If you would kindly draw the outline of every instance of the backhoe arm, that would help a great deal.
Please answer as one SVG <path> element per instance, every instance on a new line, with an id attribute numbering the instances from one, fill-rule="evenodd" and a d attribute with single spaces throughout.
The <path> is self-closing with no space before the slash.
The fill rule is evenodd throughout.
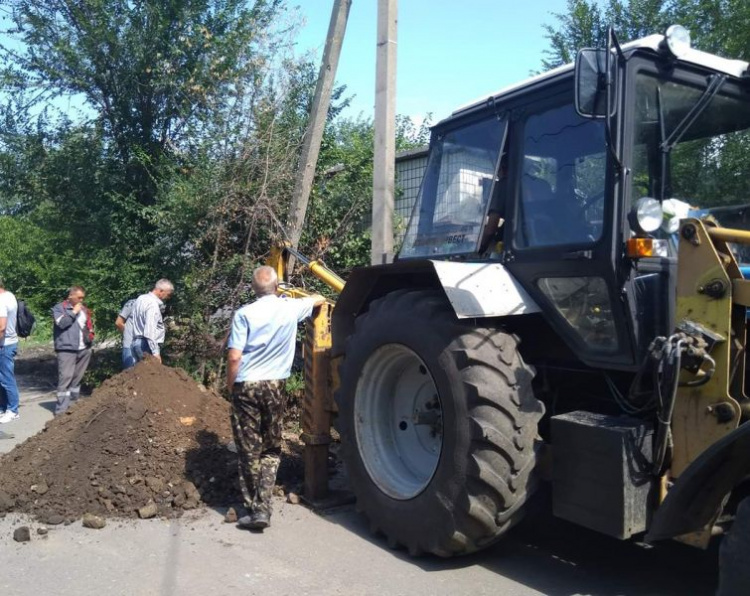
<path id="1" fill-rule="evenodd" d="M 290 255 L 305 266 L 312 274 L 339 294 L 343 289 L 345 283 L 344 280 L 326 266 L 322 261 L 309 259 L 291 247 L 288 243 L 271 248 L 271 253 L 267 261 L 267 265 L 273 267 L 277 273 L 279 280 L 284 280 L 288 260 Z M 304 297 L 312 294 L 302 289 L 289 286 L 282 282 L 280 286 L 279 292 L 292 297 Z"/>

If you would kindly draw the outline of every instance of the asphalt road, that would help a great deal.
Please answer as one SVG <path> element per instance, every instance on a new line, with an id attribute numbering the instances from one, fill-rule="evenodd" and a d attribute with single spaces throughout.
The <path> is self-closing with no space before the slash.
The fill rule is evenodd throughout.
<path id="1" fill-rule="evenodd" d="M 547 524 L 541 533 L 532 523 L 520 528 L 500 544 L 477 555 L 447 561 L 431 557 L 412 559 L 401 551 L 390 551 L 382 540 L 369 536 L 363 519 L 349 509 L 323 515 L 279 501 L 271 529 L 262 534 L 253 534 L 224 523 L 220 512 L 208 511 L 173 521 L 110 521 L 104 530 L 84 529 L 79 523 L 52 528 L 45 538 L 34 533 L 39 525 L 12 514 L 0 521 L 0 593 L 7 595 L 190 595 L 271 594 L 278 595 L 327 594 L 418 595 L 467 594 L 520 595 L 547 594 L 559 596 L 575 595 L 712 594 L 716 569 L 712 557 L 677 545 L 648 550 L 633 544 L 620 544 L 564 524 Z M 32 541 L 21 545 L 12 541 L 12 531 L 23 523 L 32 527 Z"/>
<path id="2" fill-rule="evenodd" d="M 209 510 L 172 521 L 110 521 L 103 530 L 84 529 L 79 523 L 51 528 L 45 537 L 35 533 L 40 524 L 14 514 L 0 520 L 0 595 L 106 595 L 215 596 L 241 594 L 306 595 L 330 594 L 427 595 L 457 594 L 530 595 L 700 595 L 713 593 L 716 575 L 716 551 L 700 552 L 675 543 L 650 548 L 632 542 L 622 543 L 549 517 L 541 497 L 531 508 L 525 521 L 494 547 L 475 555 L 449 560 L 427 557 L 411 559 L 402 551 L 389 550 L 383 540 L 369 534 L 365 520 L 348 507 L 320 514 L 279 500 L 272 527 L 263 534 L 253 534 L 223 523 L 223 512 Z M 17 435 L 17 439 L 0 441 L 2 451 L 42 427 L 55 397 L 46 388 L 23 379 L 21 419 L 2 428 Z M 12 533 L 20 524 L 32 527 L 32 540 L 24 544 L 13 542 Z"/>

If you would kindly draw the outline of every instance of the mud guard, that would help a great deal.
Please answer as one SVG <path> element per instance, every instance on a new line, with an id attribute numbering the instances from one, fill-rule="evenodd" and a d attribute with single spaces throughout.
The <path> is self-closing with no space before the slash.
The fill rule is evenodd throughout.
<path id="1" fill-rule="evenodd" d="M 333 314 L 333 356 L 341 355 L 346 338 L 353 333 L 355 317 L 365 311 L 371 301 L 397 290 L 442 289 L 457 318 L 486 318 L 519 315 L 540 312 L 540 308 L 502 264 L 498 263 L 485 263 L 457 262 L 421 259 L 401 261 L 386 265 L 357 268 L 352 271 L 337 302 Z"/>
<path id="2" fill-rule="evenodd" d="M 707 449 L 687 467 L 669 491 L 666 498 L 654 515 L 646 540 L 650 542 L 671 538 L 703 529 L 714 520 L 722 505 L 724 498 L 746 477 L 750 474 L 750 422 L 746 422 Z"/>

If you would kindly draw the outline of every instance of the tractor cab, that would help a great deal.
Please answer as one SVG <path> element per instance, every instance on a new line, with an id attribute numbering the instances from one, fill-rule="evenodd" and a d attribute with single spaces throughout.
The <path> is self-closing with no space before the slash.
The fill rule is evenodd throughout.
<path id="1" fill-rule="evenodd" d="M 620 47 L 615 41 L 608 49 L 582 51 L 576 64 L 562 67 L 460 109 L 433 129 L 427 168 L 398 259 L 498 263 L 516 280 L 577 358 L 594 367 L 636 368 L 653 338 L 672 330 L 677 243 L 669 241 L 690 210 L 750 201 L 750 180 L 744 173 L 750 139 L 750 86 L 745 62 L 728 60 L 692 49 L 679 28 L 666 36 L 656 35 Z"/>
<path id="2" fill-rule="evenodd" d="M 514 151 L 509 113 L 488 112 L 477 118 L 458 118 L 442 123 L 434 129 L 429 158 L 420 193 L 398 258 L 435 258 L 459 260 L 505 260 L 505 248 L 535 249 L 551 246 L 589 246 L 602 237 L 606 162 L 603 125 L 599 122 L 582 120 L 569 102 L 546 111 L 530 121 L 523 152 Z M 509 234 L 503 229 L 511 212 L 515 214 L 514 223 Z M 496 213 L 498 217 L 492 230 L 487 229 Z M 548 129 L 557 129 L 555 136 L 548 136 Z M 489 235 L 491 243 L 481 243 Z"/>

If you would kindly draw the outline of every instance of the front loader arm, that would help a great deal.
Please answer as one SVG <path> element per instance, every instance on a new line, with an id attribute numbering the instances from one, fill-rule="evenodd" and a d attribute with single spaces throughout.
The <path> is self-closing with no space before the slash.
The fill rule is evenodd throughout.
<path id="1" fill-rule="evenodd" d="M 710 349 L 710 354 L 715 363 L 715 368 L 705 383 L 690 385 L 696 374 L 688 370 L 682 370 L 672 419 L 673 453 L 669 476 L 676 478 L 706 449 L 738 426 L 741 414 L 740 403 L 747 401 L 744 395 L 744 355 L 746 328 L 745 306 L 740 303 L 738 290 L 750 282 L 743 280 L 739 267 L 727 243 L 727 232 L 749 236 L 748 232 L 732 231 L 707 225 L 698 220 L 686 220 L 681 224 L 678 267 L 676 319 L 678 326 L 688 320 L 716 334 L 717 341 Z"/>
<path id="2" fill-rule="evenodd" d="M 671 455 L 662 479 L 661 503 L 654 516 L 647 539 L 675 538 L 701 548 L 708 544 L 713 524 L 720 513 L 725 498 L 747 475 L 750 465 L 750 453 L 738 448 L 747 444 L 747 422 L 737 429 L 743 418 L 747 419 L 750 407 L 744 388 L 746 347 L 747 310 L 750 305 L 750 280 L 745 280 L 729 246 L 729 242 L 750 244 L 750 232 L 723 228 L 695 219 L 685 219 L 680 227 L 676 317 L 678 330 L 689 340 L 699 338 L 705 356 L 701 365 L 690 366 L 690 351 L 685 351 L 670 421 Z"/>

